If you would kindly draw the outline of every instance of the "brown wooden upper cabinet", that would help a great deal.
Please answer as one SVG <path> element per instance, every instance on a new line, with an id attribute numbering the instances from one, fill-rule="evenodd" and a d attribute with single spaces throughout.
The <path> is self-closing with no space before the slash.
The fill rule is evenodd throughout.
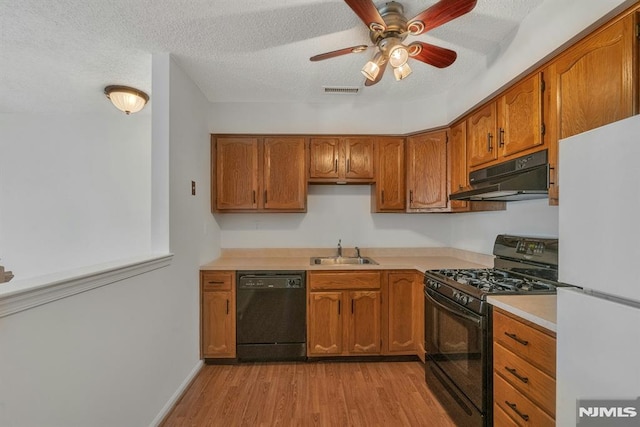
<path id="1" fill-rule="evenodd" d="M 407 139 L 407 179 L 408 202 L 407 212 L 418 212 L 439 209 L 446 209 L 448 200 L 447 181 L 447 130 L 443 130 L 414 135 Z"/>
<path id="2" fill-rule="evenodd" d="M 551 180 L 550 189 L 550 200 L 552 204 L 558 203 L 559 195 L 557 142 L 561 139 L 625 118 L 638 113 L 638 82 L 637 37 L 635 31 L 637 27 L 637 12 L 633 12 L 607 25 L 570 48 L 552 62 L 550 66 L 549 88 L 552 98 L 558 101 L 551 103 L 550 137 L 555 147 L 550 153 Z"/>
<path id="3" fill-rule="evenodd" d="M 303 137 L 274 136 L 262 137 L 252 137 L 212 135 L 212 211 L 218 212 L 276 211 L 287 212 L 306 212 L 306 158 L 305 141 Z"/>
<path id="4" fill-rule="evenodd" d="M 461 191 L 465 189 L 469 185 L 468 180 L 466 147 L 466 123 L 462 121 L 450 127 L 449 137 L 448 158 L 449 171 L 450 193 Z M 452 211 L 468 211 L 471 202 L 455 200 L 449 201 Z"/>
<path id="5" fill-rule="evenodd" d="M 309 181 L 321 183 L 352 182 L 374 182 L 374 137 L 310 137 L 309 142 Z"/>
<path id="6" fill-rule="evenodd" d="M 542 81 L 542 73 L 536 73 L 520 82 L 508 90 L 496 100 L 485 105 L 470 115 L 467 120 L 468 167 L 472 169 L 495 161 L 499 162 L 504 160 L 508 157 L 528 150 L 533 151 L 544 144 L 544 127 L 542 121 L 542 92 L 544 88 Z"/>
<path id="7" fill-rule="evenodd" d="M 376 176 L 375 191 L 372 191 L 372 212 L 404 212 L 406 208 L 406 189 L 405 162 L 405 139 L 402 137 L 380 137 L 376 139 L 375 151 L 376 149 Z"/>

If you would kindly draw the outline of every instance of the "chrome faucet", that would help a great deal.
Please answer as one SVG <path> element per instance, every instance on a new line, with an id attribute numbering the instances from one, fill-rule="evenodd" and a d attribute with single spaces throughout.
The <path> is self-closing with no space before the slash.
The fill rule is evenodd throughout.
<path id="1" fill-rule="evenodd" d="M 341 240 L 340 238 L 338 243 L 337 250 L 337 255 L 338 257 L 342 257 L 342 251 Z"/>
<path id="2" fill-rule="evenodd" d="M 356 253 L 356 257 L 359 258 L 361 258 L 360 249 L 360 248 L 356 246 L 355 249 Z"/>

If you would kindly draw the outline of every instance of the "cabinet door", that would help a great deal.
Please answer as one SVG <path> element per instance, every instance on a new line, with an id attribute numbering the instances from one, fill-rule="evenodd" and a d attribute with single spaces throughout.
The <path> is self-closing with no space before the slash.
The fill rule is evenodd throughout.
<path id="1" fill-rule="evenodd" d="M 506 157 L 543 144 L 542 125 L 542 102 L 541 83 L 542 75 L 538 73 L 516 85 L 499 98 L 498 102 L 500 127 L 498 133 L 498 144 L 500 155 Z"/>
<path id="2" fill-rule="evenodd" d="M 338 138 L 311 138 L 309 144 L 309 179 L 318 178 L 338 178 L 340 142 Z"/>
<path id="3" fill-rule="evenodd" d="M 343 321 L 342 292 L 309 292 L 308 334 L 308 355 L 340 355 L 343 351 Z"/>
<path id="4" fill-rule="evenodd" d="M 216 139 L 216 168 L 215 172 L 216 186 L 216 210 L 248 210 L 257 209 L 258 183 L 258 138 L 225 137 Z"/>
<path id="5" fill-rule="evenodd" d="M 415 136 L 408 138 L 408 172 L 409 210 L 417 210 L 433 208 L 446 208 L 448 199 L 447 186 L 447 131 L 438 131 Z"/>
<path id="6" fill-rule="evenodd" d="M 404 138 L 380 138 L 377 142 L 377 149 L 376 194 L 374 211 L 380 212 L 395 211 L 404 211 L 406 203 L 405 155 L 404 144 Z"/>
<path id="7" fill-rule="evenodd" d="M 232 292 L 224 291 L 206 291 L 202 293 L 202 324 L 201 329 L 202 337 L 202 356 L 208 358 L 216 358 L 223 357 L 228 358 L 235 357 L 235 312 Z"/>
<path id="8" fill-rule="evenodd" d="M 416 348 L 415 335 L 415 328 L 413 312 L 414 308 L 414 279 L 415 275 L 412 273 L 388 273 L 388 327 L 387 336 L 388 352 L 392 353 L 415 354 Z"/>
<path id="9" fill-rule="evenodd" d="M 552 170 L 550 190 L 550 199 L 558 199 L 559 189 L 557 162 L 557 144 L 558 140 L 629 117 L 636 112 L 638 66 L 635 57 L 637 41 L 634 36 L 634 13 L 579 42 L 567 51 L 551 64 L 549 84 L 552 98 L 550 120 L 553 130 L 549 136 L 555 148 L 550 154 L 550 166 Z"/>
<path id="10" fill-rule="evenodd" d="M 347 179 L 356 179 L 373 180 L 374 176 L 374 146 L 372 138 L 344 138 L 344 145 L 345 158 L 344 171 L 344 177 Z"/>
<path id="11" fill-rule="evenodd" d="M 274 138 L 270 137 L 264 139 L 264 180 L 263 209 L 268 210 L 291 210 L 304 211 L 306 207 L 306 190 L 307 186 L 305 164 L 305 139 L 300 137 L 286 137 Z"/>
<path id="12" fill-rule="evenodd" d="M 380 291 L 350 291 L 348 294 L 348 302 L 350 307 L 348 336 L 349 343 L 348 350 L 349 354 L 379 354 L 381 341 L 380 316 Z"/>
<path id="13" fill-rule="evenodd" d="M 467 146 L 468 166 L 472 168 L 497 159 L 496 138 L 496 131 L 497 117 L 496 104 L 491 102 L 468 117 L 467 122 Z"/>
<path id="14" fill-rule="evenodd" d="M 450 180 L 450 186 L 449 191 L 452 193 L 461 191 L 468 186 L 468 176 L 466 150 L 466 123 L 463 121 L 450 128 L 449 150 Z M 449 202 L 452 210 L 466 210 L 468 207 L 468 201 L 453 200 Z"/>

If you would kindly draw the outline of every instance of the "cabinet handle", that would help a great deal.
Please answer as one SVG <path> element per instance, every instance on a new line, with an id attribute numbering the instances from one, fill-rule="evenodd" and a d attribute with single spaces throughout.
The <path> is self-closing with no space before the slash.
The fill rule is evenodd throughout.
<path id="1" fill-rule="evenodd" d="M 352 299 L 351 302 L 351 312 L 353 315 L 354 311 L 354 299 Z"/>
<path id="2" fill-rule="evenodd" d="M 382 190 L 381 193 L 381 203 L 384 204 L 384 190 Z"/>
<path id="3" fill-rule="evenodd" d="M 549 186 L 554 185 L 555 185 L 555 182 L 552 181 L 552 171 L 554 171 L 553 175 L 555 176 L 555 167 L 549 166 Z"/>
<path id="4" fill-rule="evenodd" d="M 511 368 L 507 366 L 505 366 L 505 369 L 514 376 L 525 384 L 528 383 L 528 377 L 524 377 L 519 374 L 515 368 Z"/>
<path id="5" fill-rule="evenodd" d="M 487 136 L 487 147 L 489 152 L 492 151 L 493 147 L 492 148 L 491 142 L 493 137 L 491 133 L 488 133 Z"/>
<path id="6" fill-rule="evenodd" d="M 529 342 L 518 337 L 516 334 L 512 333 L 504 332 L 505 335 L 519 343 L 525 346 L 528 345 Z"/>
<path id="7" fill-rule="evenodd" d="M 229 299 L 227 299 L 226 302 L 226 313 L 228 316 L 229 312 Z"/>
<path id="8" fill-rule="evenodd" d="M 527 421 L 529 420 L 529 416 L 526 414 L 521 413 L 517 408 L 517 405 L 514 403 L 510 403 L 510 402 L 505 400 L 505 403 L 518 415 L 524 420 Z"/>
<path id="9" fill-rule="evenodd" d="M 341 313 L 341 302 L 342 301 L 338 300 L 338 315 L 342 314 Z"/>
<path id="10" fill-rule="evenodd" d="M 337 172 L 338 170 L 338 159 L 336 158 L 334 162 L 334 171 Z"/>
<path id="11" fill-rule="evenodd" d="M 347 169 L 346 171 L 347 173 L 350 172 L 350 159 L 347 159 Z"/>
<path id="12" fill-rule="evenodd" d="M 264 203 L 266 206 L 267 202 L 267 190 L 265 190 L 264 193 Z"/>
<path id="13" fill-rule="evenodd" d="M 252 202 L 255 206 L 256 202 L 256 192 L 254 189 L 252 192 Z"/>
<path id="14" fill-rule="evenodd" d="M 413 203 L 413 192 L 414 191 L 410 190 L 409 195 L 410 203 Z"/>
<path id="15" fill-rule="evenodd" d="M 504 140 L 504 136 L 505 132 L 503 128 L 500 128 L 499 131 L 499 147 L 504 147 L 505 143 Z"/>
<path id="16" fill-rule="evenodd" d="M 222 285 L 226 282 L 222 281 L 209 281 L 208 284 L 215 285 Z"/>

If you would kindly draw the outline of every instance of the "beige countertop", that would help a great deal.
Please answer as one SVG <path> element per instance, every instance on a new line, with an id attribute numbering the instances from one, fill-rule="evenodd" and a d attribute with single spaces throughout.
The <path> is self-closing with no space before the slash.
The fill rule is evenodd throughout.
<path id="1" fill-rule="evenodd" d="M 487 297 L 487 301 L 494 306 L 502 309 L 522 318 L 532 322 L 551 331 L 556 332 L 556 295 L 496 295 Z"/>
<path id="2" fill-rule="evenodd" d="M 347 264 L 337 265 L 310 265 L 310 257 L 317 256 L 336 256 L 336 248 L 306 248 L 276 249 L 268 248 L 266 249 L 223 249 L 220 257 L 200 267 L 202 271 L 221 270 L 324 270 L 328 271 L 343 270 L 399 270 L 414 269 L 420 271 L 445 268 L 476 268 L 491 267 L 493 263 L 493 256 L 451 248 L 361 248 L 361 256 L 372 258 L 379 264 L 351 265 Z M 354 248 L 343 248 L 343 256 L 350 256 L 356 253 Z"/>

